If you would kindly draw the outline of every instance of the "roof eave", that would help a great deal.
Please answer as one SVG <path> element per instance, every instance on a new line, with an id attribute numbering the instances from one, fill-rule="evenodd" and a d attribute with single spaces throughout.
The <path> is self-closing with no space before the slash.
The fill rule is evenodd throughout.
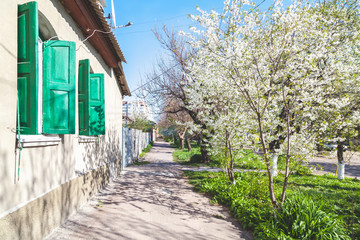
<path id="1" fill-rule="evenodd" d="M 122 62 L 126 62 L 125 58 L 115 37 L 103 13 L 96 0 L 60 0 L 62 4 L 77 24 L 85 37 L 92 35 L 88 40 L 101 55 L 107 65 L 115 70 L 116 77 L 121 89 L 122 95 L 132 96 L 126 80 L 122 67 Z M 99 32 L 106 32 L 106 34 Z M 99 30 L 101 31 L 94 31 Z"/>

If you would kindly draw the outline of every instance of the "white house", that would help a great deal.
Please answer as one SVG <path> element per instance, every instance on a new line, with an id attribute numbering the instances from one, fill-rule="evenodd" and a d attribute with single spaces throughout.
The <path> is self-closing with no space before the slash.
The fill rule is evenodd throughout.
<path id="1" fill-rule="evenodd" d="M 2 4 L 0 44 L 0 63 L 2 67 L 0 78 L 0 97 L 1 101 L 0 126 L 0 239 L 41 239 L 62 223 L 81 205 L 106 184 L 118 173 L 121 166 L 122 144 L 122 97 L 130 94 L 122 67 L 125 58 L 104 16 L 101 4 L 96 0 L 39 0 L 31 2 L 27 0 L 4 0 Z"/>

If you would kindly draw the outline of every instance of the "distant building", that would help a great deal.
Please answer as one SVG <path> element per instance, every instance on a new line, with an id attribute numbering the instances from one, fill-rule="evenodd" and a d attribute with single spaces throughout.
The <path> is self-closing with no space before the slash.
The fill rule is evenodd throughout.
<path id="1" fill-rule="evenodd" d="M 146 103 L 145 101 L 139 100 L 133 100 L 131 101 L 124 101 L 122 102 L 123 112 L 123 118 L 126 118 L 133 119 L 137 116 L 143 117 L 149 120 L 154 121 L 153 119 L 153 115 L 152 110 Z"/>

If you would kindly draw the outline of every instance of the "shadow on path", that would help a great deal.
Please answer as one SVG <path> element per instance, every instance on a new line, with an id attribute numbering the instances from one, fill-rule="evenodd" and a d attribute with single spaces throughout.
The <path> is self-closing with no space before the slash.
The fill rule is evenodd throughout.
<path id="1" fill-rule="evenodd" d="M 191 187 L 181 175 L 182 166 L 173 162 L 172 157 L 173 148 L 166 142 L 156 142 L 150 152 L 146 155 L 144 160 L 150 164 L 128 167 L 121 176 L 105 188 L 76 214 L 71 217 L 64 225 L 53 232 L 47 239 L 167 239 L 244 239 L 252 239 L 250 233 L 242 231 L 240 225 L 228 215 L 226 209 L 219 206 L 209 205 L 209 199 L 204 196 L 193 191 Z"/>

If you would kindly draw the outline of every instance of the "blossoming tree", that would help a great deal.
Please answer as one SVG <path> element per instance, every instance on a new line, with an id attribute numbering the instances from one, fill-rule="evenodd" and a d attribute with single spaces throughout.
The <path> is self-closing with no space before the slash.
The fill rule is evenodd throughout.
<path id="1" fill-rule="evenodd" d="M 251 142 L 260 143 L 267 169 L 270 198 L 274 207 L 280 207 L 274 192 L 273 175 L 271 169 L 271 154 L 284 155 L 286 160 L 283 188 L 280 201 L 284 203 L 290 170 L 290 159 L 302 159 L 311 154 L 315 148 L 316 132 L 322 131 L 326 128 L 318 120 L 318 114 L 328 105 L 324 104 L 333 94 L 332 85 L 339 82 L 339 78 L 356 82 L 357 62 L 355 58 L 357 33 L 348 31 L 356 16 L 352 11 L 358 5 L 352 5 L 347 1 L 332 1 L 319 4 L 302 1 L 295 1 L 286 8 L 282 6 L 282 1 L 276 1 L 268 11 L 260 11 L 254 3 L 240 0 L 225 0 L 223 14 L 212 11 L 208 13 L 200 10 L 200 15 L 192 17 L 199 23 L 200 29 L 193 28 L 193 34 L 189 36 L 192 47 L 198 50 L 188 66 L 187 72 L 192 83 L 187 92 L 192 96 L 190 100 L 192 108 L 202 112 L 204 121 L 213 127 L 213 139 L 223 139 L 227 149 L 231 138 L 233 145 L 242 146 Z M 229 131 L 238 133 L 230 137 Z M 342 111 L 340 106 L 334 111 Z"/>

